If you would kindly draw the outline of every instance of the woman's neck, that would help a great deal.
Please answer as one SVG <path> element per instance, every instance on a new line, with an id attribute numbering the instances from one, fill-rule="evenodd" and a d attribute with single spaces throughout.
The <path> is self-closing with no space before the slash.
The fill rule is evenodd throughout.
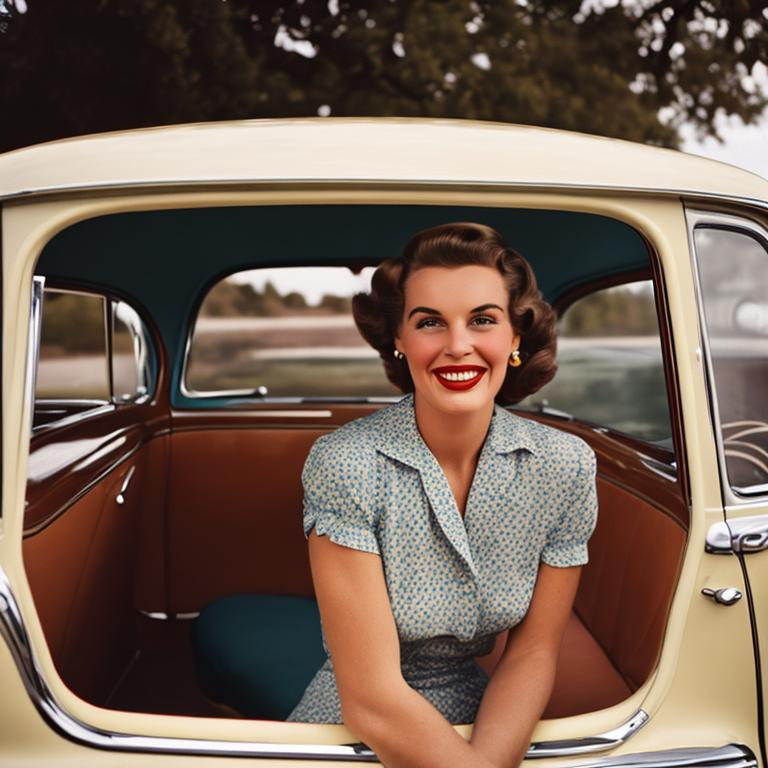
<path id="1" fill-rule="evenodd" d="M 423 440 L 443 468 L 459 470 L 473 468 L 476 464 L 490 426 L 494 405 L 492 400 L 487 407 L 476 411 L 453 414 L 431 408 L 429 403 L 421 400 L 414 393 L 414 403 L 416 423 Z"/>

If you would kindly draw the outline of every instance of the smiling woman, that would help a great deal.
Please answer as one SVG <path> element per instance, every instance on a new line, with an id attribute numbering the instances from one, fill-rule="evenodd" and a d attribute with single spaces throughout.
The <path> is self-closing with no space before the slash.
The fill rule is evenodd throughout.
<path id="1" fill-rule="evenodd" d="M 488 226 L 452 223 L 422 232 L 410 240 L 401 259 L 387 260 L 374 275 L 371 296 L 356 295 L 353 306 L 360 330 L 383 356 L 390 380 L 413 394 L 392 407 L 350 423 L 315 444 L 304 468 L 305 528 L 328 656 L 289 720 L 344 723 L 389 765 L 514 766 L 521 760 L 552 691 L 559 649 L 596 519 L 595 456 L 583 440 L 541 425 L 532 428 L 494 403 L 507 390 L 520 397 L 530 394 L 554 375 L 554 313 L 542 299 L 529 265 Z M 490 679 L 474 658 L 492 652 L 497 634 L 514 627 Z M 476 722 L 469 745 L 452 730 L 449 724 Z M 438 515 L 438 529 L 430 524 L 430 508 Z"/>

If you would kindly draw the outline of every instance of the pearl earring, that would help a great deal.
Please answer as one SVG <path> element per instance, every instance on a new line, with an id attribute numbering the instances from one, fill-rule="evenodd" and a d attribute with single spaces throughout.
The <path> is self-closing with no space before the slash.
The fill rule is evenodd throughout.
<path id="1" fill-rule="evenodd" d="M 522 363 L 519 350 L 516 349 L 512 352 L 508 362 L 508 365 L 512 367 L 519 367 Z"/>

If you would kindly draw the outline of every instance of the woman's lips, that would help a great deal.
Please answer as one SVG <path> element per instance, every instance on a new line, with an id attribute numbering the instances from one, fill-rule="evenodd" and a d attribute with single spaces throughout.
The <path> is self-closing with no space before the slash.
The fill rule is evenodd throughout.
<path id="1" fill-rule="evenodd" d="M 472 388 L 480 381 L 487 369 L 477 366 L 447 366 L 433 369 L 432 373 L 436 376 L 437 380 L 446 388 L 453 391 L 464 391 Z"/>

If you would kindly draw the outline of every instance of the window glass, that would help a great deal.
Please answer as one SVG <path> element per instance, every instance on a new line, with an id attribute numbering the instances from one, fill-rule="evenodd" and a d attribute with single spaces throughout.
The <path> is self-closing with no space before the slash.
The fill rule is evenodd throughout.
<path id="1" fill-rule="evenodd" d="M 748 232 L 707 227 L 696 227 L 694 237 L 702 300 L 726 466 L 730 485 L 739 492 L 765 492 L 768 488 L 768 330 L 768 256 L 765 245 Z"/>
<path id="2" fill-rule="evenodd" d="M 373 268 L 365 268 L 358 275 L 343 267 L 291 267 L 241 272 L 220 282 L 212 288 L 203 301 L 196 321 L 187 364 L 185 383 L 188 392 L 200 394 L 229 391 L 252 391 L 267 397 L 314 398 L 396 397 L 401 394 L 385 377 L 379 356 L 358 333 L 351 312 L 351 298 L 356 292 L 369 291 Z"/>
<path id="3" fill-rule="evenodd" d="M 520 404 L 524 407 L 557 410 L 573 416 L 672 449 L 670 421 L 653 285 L 651 281 L 642 281 L 595 291 L 571 304 L 562 315 L 558 327 L 558 370 L 554 380 Z"/>
<path id="4" fill-rule="evenodd" d="M 56 399 L 69 400 L 84 399 L 109 401 L 110 394 L 105 315 L 105 298 L 99 295 L 50 289 L 44 291 L 41 322 L 40 345 L 36 377 L 36 399 Z"/>

